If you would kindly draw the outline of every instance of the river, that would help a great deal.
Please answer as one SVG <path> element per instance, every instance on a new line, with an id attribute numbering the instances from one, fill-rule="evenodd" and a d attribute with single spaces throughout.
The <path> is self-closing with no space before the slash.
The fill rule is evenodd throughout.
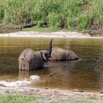
<path id="1" fill-rule="evenodd" d="M 45 63 L 45 65 L 43 69 L 31 71 L 29 72 L 20 72 L 18 68 L 18 58 L 21 52 L 26 48 L 32 48 L 33 50 L 37 50 L 48 49 L 48 47 L 50 39 L 48 38 L 22 38 L 17 37 L 19 38 L 11 37 L 13 38 L 7 37 L 1 37 L 0 40 L 0 80 L 13 80 L 11 81 L 21 80 L 25 78 L 29 78 L 31 74 L 32 75 L 38 75 L 42 77 L 43 79 L 42 81 L 34 83 L 30 86 L 35 87 L 58 88 L 63 89 L 74 90 L 74 89 L 86 91 L 102 91 L 103 89 L 103 61 L 103 39 L 87 38 L 89 39 L 83 38 L 77 38 L 79 39 L 73 38 L 54 38 L 53 43 L 53 47 L 59 47 L 72 50 L 78 55 L 80 59 L 75 61 L 67 61 L 49 62 Z"/>

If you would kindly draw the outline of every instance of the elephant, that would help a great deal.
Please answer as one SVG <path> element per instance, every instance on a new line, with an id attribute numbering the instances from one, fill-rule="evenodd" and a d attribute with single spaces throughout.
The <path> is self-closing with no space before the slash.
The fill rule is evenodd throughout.
<path id="1" fill-rule="evenodd" d="M 19 66 L 19 70 L 26 70 L 27 71 L 39 69 L 44 67 L 44 62 L 48 61 L 51 55 L 52 47 L 52 43 L 53 39 L 50 40 L 49 48 L 45 53 L 44 51 L 46 50 L 36 51 L 35 51 L 29 48 L 27 48 L 21 52 L 21 53 L 18 59 Z"/>
<path id="2" fill-rule="evenodd" d="M 78 60 L 79 58 L 72 50 L 68 50 L 58 47 L 54 47 L 52 48 L 51 57 L 48 59 L 51 61 L 60 61 L 73 60 Z"/>

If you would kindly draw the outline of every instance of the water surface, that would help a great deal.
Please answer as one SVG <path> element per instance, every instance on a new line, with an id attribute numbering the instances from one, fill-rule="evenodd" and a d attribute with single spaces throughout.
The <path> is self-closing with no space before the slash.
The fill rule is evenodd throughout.
<path id="1" fill-rule="evenodd" d="M 37 50 L 48 49 L 48 47 L 50 39 L 46 38 L 0 38 L 0 80 L 9 80 L 7 79 L 16 80 L 21 80 L 25 78 L 29 78 L 31 74 L 32 75 L 38 75 L 42 77 L 44 79 L 40 82 L 38 82 L 31 85 L 31 86 L 38 87 L 44 87 L 57 88 L 73 90 L 76 89 L 86 91 L 102 91 L 103 89 L 103 45 L 103 39 L 85 39 L 87 38 L 77 39 L 74 38 L 70 39 L 66 39 L 58 38 L 60 39 L 55 38 L 53 42 L 53 47 L 57 46 L 60 47 L 73 50 L 80 58 L 80 60 L 76 61 L 50 62 L 45 63 L 44 69 L 37 70 L 28 72 L 19 72 L 18 67 L 18 58 L 21 52 L 26 48 L 32 48 L 33 50 Z"/>

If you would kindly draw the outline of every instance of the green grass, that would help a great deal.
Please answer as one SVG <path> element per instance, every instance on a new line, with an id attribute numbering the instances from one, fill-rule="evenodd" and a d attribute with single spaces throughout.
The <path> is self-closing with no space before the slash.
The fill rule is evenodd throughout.
<path id="1" fill-rule="evenodd" d="M 52 27 L 40 28 L 37 26 L 33 26 L 35 27 L 27 28 L 23 29 L 23 31 L 33 31 L 46 32 L 54 32 L 60 30 L 60 28 L 58 28 L 54 27 L 56 28 Z"/>
<path id="2" fill-rule="evenodd" d="M 34 95 L 34 97 L 30 96 L 32 97 L 28 96 L 18 95 L 4 94 L 1 94 L 0 97 L 0 103 L 30 103 L 30 101 L 35 101 L 37 99 Z"/>
<path id="3" fill-rule="evenodd" d="M 33 96 L 29 95 L 24 95 L 14 94 L 16 95 L 12 94 L 1 94 L 0 97 L 0 103 L 52 103 L 52 100 L 47 99 L 43 97 L 36 96 L 32 95 Z"/>
<path id="4" fill-rule="evenodd" d="M 95 29 L 99 29 L 103 28 L 103 0 L 25 0 L 0 0 L 0 24 L 7 25 L 11 24 L 14 25 L 23 25 L 32 21 L 36 22 L 38 27 L 39 27 L 42 22 L 46 22 L 49 27 L 52 28 L 64 28 L 81 30 L 85 30 L 90 28 Z"/>
<path id="5" fill-rule="evenodd" d="M 70 96 L 68 99 L 64 99 L 60 100 L 51 98 L 50 100 L 50 98 L 37 96 L 31 95 L 22 95 L 14 94 L 16 95 L 12 94 L 0 94 L 0 103 L 102 103 L 103 102 L 103 98 L 98 98 L 92 97 L 88 98 L 90 97 L 86 98 L 80 98 L 82 97 L 78 98 L 72 98 L 74 97 L 70 98 Z"/>

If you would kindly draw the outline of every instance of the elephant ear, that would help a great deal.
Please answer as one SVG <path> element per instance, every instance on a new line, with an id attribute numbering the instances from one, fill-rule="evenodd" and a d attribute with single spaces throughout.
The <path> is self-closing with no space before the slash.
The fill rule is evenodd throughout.
<path id="1" fill-rule="evenodd" d="M 44 61 L 48 61 L 48 57 L 47 53 L 43 52 L 41 52 L 41 54 L 43 58 Z"/>

